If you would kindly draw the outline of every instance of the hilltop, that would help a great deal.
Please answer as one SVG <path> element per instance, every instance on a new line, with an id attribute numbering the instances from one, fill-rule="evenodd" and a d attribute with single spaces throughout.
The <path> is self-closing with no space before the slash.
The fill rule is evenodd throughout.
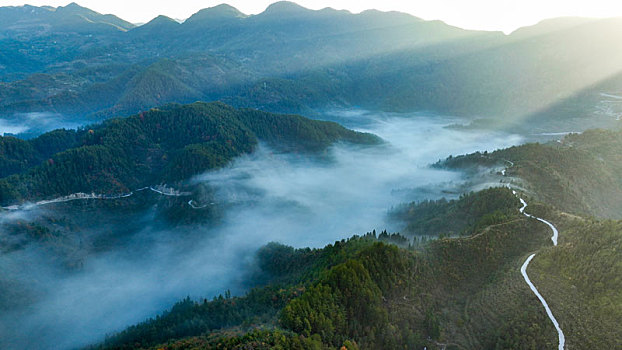
<path id="1" fill-rule="evenodd" d="M 57 130 L 27 141 L 9 137 L 0 138 L 2 173 L 4 177 L 0 181 L 0 202 L 7 204 L 11 202 L 62 196 L 77 192 L 111 194 L 127 193 L 137 188 L 158 184 L 179 182 L 206 171 L 222 167 L 238 156 L 252 152 L 260 140 L 280 150 L 292 152 L 320 152 L 335 142 L 339 141 L 363 144 L 377 144 L 381 142 L 376 136 L 354 132 L 332 122 L 317 121 L 294 115 L 279 115 L 247 109 L 236 109 L 221 103 L 197 103 L 187 105 L 169 105 L 147 111 L 130 117 L 111 119 L 101 124 L 89 126 L 78 130 Z"/>
<path id="2" fill-rule="evenodd" d="M 478 153 L 455 157 L 439 162 L 436 166 L 445 167 L 450 169 L 475 170 L 479 167 L 508 167 L 508 161 L 514 163 L 506 172 L 508 180 L 516 178 L 517 183 L 535 197 L 564 211 L 581 215 L 592 215 L 605 218 L 620 219 L 622 210 L 622 185 L 619 175 L 622 170 L 620 155 L 622 151 L 622 132 L 618 130 L 589 130 L 580 134 L 569 134 L 560 141 L 544 144 L 532 143 L 484 154 Z"/>

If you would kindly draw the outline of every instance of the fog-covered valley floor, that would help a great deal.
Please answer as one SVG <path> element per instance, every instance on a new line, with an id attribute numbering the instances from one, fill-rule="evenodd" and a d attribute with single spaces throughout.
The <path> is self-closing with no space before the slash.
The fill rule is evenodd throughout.
<path id="1" fill-rule="evenodd" d="M 327 119 L 337 120 L 347 127 L 376 134 L 386 141 L 385 145 L 360 147 L 338 144 L 320 156 L 280 153 L 262 144 L 255 153 L 241 157 L 224 169 L 197 176 L 189 181 L 193 184 L 206 184 L 213 190 L 209 199 L 196 200 L 206 205 L 206 213 L 213 205 L 224 209 L 217 223 L 168 226 L 158 220 L 158 212 L 152 205 L 124 214 L 125 207 L 117 208 L 112 212 L 127 215 L 120 220 L 90 227 L 79 226 L 71 244 L 82 257 L 80 267 L 70 269 L 56 262 L 55 251 L 35 242 L 1 253 L 0 264 L 3 268 L 0 291 L 16 288 L 30 291 L 29 300 L 16 306 L 0 304 L 5 310 L 0 315 L 0 348 L 67 349 L 99 341 L 107 334 L 156 315 L 183 297 L 210 298 L 229 289 L 235 294 L 243 293 L 250 283 L 244 279 L 253 267 L 253 255 L 256 249 L 269 242 L 276 241 L 297 247 L 320 247 L 335 241 L 373 230 L 399 231 L 399 224 L 387 221 L 387 210 L 401 203 L 436 198 L 453 194 L 464 180 L 460 174 L 429 168 L 429 164 L 448 156 L 511 146 L 523 142 L 522 136 L 496 132 L 458 130 L 444 127 L 457 122 L 451 118 L 418 114 L 393 114 L 358 111 L 337 111 L 326 114 Z M 62 203 L 16 212 L 0 212 L 0 223 L 21 220 L 28 222 L 42 216 L 60 216 L 54 211 L 68 211 L 74 203 Z M 112 240 L 105 249 L 91 249 L 94 243 L 113 237 L 118 230 L 125 232 L 123 240 Z M 0 231 L 2 243 L 17 239 Z M 187 205 L 184 210 L 202 212 Z M 5 292 L 4 299 L 13 297 Z"/>

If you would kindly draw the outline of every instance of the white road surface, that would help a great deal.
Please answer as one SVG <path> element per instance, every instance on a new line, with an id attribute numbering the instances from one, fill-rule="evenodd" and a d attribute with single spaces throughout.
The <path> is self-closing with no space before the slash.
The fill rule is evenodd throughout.
<path id="1" fill-rule="evenodd" d="M 565 346 L 565 336 L 558 322 L 554 316 L 546 301 L 528 277 L 527 270 L 529 264 L 536 254 L 531 254 L 523 264 L 520 270 L 525 281 L 544 307 L 549 318 L 552 322 L 558 334 L 558 350 L 564 350 Z M 526 201 L 519 197 L 516 191 L 512 193 L 517 196 L 521 202 L 522 206 L 519 210 L 521 213 L 530 218 L 533 218 L 548 225 L 551 229 L 553 233 L 551 239 L 553 242 L 554 246 L 557 246 L 559 233 L 555 226 L 549 222 L 541 218 L 536 217 L 525 212 L 527 205 Z"/>
<path id="2" fill-rule="evenodd" d="M 561 329 L 559 324 L 545 300 L 534 285 L 530 280 L 527 274 L 526 270 L 528 266 L 531 261 L 535 256 L 535 254 L 531 254 L 524 263 L 521 268 L 521 272 L 526 282 L 529 286 L 532 291 L 537 297 L 541 303 L 544 307 L 548 316 L 554 325 L 557 331 L 558 335 L 558 350 L 564 350 L 565 344 L 565 337 L 563 332 Z"/>
<path id="3" fill-rule="evenodd" d="M 11 211 L 23 209 L 28 209 L 49 204 L 65 202 L 76 200 L 96 199 L 107 200 L 111 200 L 131 197 L 136 192 L 145 190 L 149 190 L 164 196 L 180 197 L 192 195 L 190 192 L 182 192 L 166 186 L 158 186 L 154 187 L 150 186 L 138 189 L 128 193 L 115 195 L 108 195 L 91 193 L 89 194 L 80 192 L 48 200 L 43 200 L 32 203 L 28 203 L 20 205 L 13 205 L 1 208 L 7 210 L 11 210 Z M 201 209 L 207 206 L 200 206 L 193 205 L 195 202 L 191 200 L 187 203 L 194 209 Z"/>

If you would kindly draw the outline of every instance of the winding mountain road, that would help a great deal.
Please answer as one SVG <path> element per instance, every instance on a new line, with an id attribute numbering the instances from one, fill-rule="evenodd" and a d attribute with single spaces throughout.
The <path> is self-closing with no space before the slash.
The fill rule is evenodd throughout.
<path id="1" fill-rule="evenodd" d="M 565 346 L 565 336 L 557 320 L 554 316 L 546 301 L 529 278 L 527 274 L 527 269 L 529 264 L 535 256 L 535 253 L 528 257 L 521 267 L 520 271 L 525 281 L 544 307 L 549 318 L 552 322 L 558 334 L 558 350 L 564 350 Z M 527 205 L 526 201 L 518 196 L 517 192 L 513 190 L 513 194 L 518 198 L 522 204 L 522 206 L 519 210 L 522 214 L 530 218 L 533 218 L 548 225 L 551 229 L 553 233 L 551 239 L 553 242 L 554 246 L 557 246 L 559 233 L 555 226 L 549 222 L 541 218 L 529 214 L 525 212 Z"/>
<path id="2" fill-rule="evenodd" d="M 182 192 L 166 186 L 147 186 L 127 193 L 116 195 L 108 195 L 91 193 L 89 194 L 80 192 L 48 200 L 43 200 L 33 203 L 29 203 L 22 205 L 13 205 L 1 208 L 11 211 L 30 208 L 49 204 L 67 202 L 77 200 L 97 199 L 104 200 L 111 200 L 125 198 L 133 196 L 137 192 L 149 190 L 163 196 L 176 197 L 182 197 L 191 195 L 191 192 Z M 206 207 L 209 205 L 199 206 L 196 205 L 194 200 L 189 200 L 188 205 L 194 209 L 201 209 Z"/>

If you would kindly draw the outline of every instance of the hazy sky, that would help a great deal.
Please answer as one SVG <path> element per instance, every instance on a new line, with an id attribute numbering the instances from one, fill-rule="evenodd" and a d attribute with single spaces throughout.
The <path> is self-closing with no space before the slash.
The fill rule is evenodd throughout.
<path id="1" fill-rule="evenodd" d="M 510 31 L 522 26 L 533 24 L 544 18 L 563 16 L 612 17 L 622 16 L 622 0 L 450 0 L 297 0 L 296 2 L 308 8 L 315 9 L 330 7 L 358 12 L 366 9 L 393 10 L 407 12 L 425 19 L 440 19 L 450 24 L 466 28 Z M 88 7 L 102 13 L 112 13 L 134 23 L 145 22 L 160 14 L 180 19 L 184 19 L 200 9 L 226 2 L 247 14 L 255 14 L 264 10 L 273 0 L 129 0 L 76 0 L 80 5 Z M 71 0 L 29 0 L 28 4 L 60 6 L 68 4 Z M 0 0 L 0 5 L 24 5 L 24 0 Z"/>

